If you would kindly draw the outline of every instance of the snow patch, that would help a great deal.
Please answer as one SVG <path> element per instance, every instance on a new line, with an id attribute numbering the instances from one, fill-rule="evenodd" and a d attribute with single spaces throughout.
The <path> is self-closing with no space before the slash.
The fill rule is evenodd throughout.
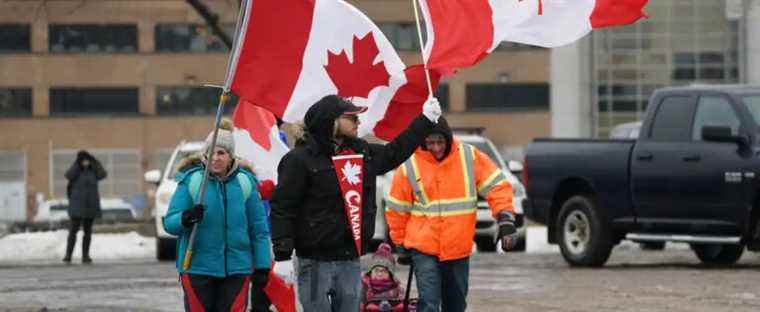
<path id="1" fill-rule="evenodd" d="M 59 261 L 64 257 L 68 233 L 67 229 L 58 231 L 48 232 L 20 233 L 8 235 L 0 239 L 0 262 L 19 262 L 33 260 L 52 260 Z M 151 258 L 155 257 L 155 238 L 142 236 L 135 232 L 114 234 L 108 233 L 92 235 L 90 255 L 95 261 L 102 260 L 113 260 Z M 77 241 L 72 258 L 76 261 L 81 258 L 81 246 L 83 232 L 78 233 Z"/>
<path id="2" fill-rule="evenodd" d="M 548 231 L 547 227 L 541 226 L 527 226 L 526 229 L 526 253 L 559 253 L 559 246 L 549 244 L 547 240 L 548 235 Z"/>

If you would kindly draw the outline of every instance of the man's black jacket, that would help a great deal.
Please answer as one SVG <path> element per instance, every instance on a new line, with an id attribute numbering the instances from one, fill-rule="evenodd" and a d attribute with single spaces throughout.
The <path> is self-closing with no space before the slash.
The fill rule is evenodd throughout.
<path id="1" fill-rule="evenodd" d="M 334 121 L 341 113 L 334 113 L 325 115 L 321 127 L 325 131 L 319 131 L 318 127 L 309 127 L 310 132 L 307 139 L 284 156 L 278 167 L 278 183 L 271 200 L 271 222 L 273 243 L 277 245 L 283 240 L 293 239 L 297 257 L 328 261 L 354 259 L 358 257 L 348 224 L 339 183 L 332 161 L 334 146 L 326 146 L 325 142 L 332 141 L 323 136 L 329 135 Z M 435 124 L 420 114 L 406 130 L 386 145 L 372 144 L 360 139 L 349 140 L 342 146 L 364 155 L 362 211 L 362 253 L 365 253 L 374 232 L 376 209 L 376 176 L 394 169 L 403 163 L 423 141 Z"/>

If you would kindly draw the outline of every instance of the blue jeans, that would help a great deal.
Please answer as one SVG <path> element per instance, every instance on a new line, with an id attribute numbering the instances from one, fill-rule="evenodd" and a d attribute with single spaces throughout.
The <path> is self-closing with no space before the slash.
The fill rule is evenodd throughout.
<path id="1" fill-rule="evenodd" d="M 412 258 L 419 297 L 417 312 L 435 312 L 439 311 L 450 312 L 460 312 L 466 310 L 466 298 L 468 290 L 469 266 L 469 258 L 460 259 L 448 261 L 439 261 L 437 257 L 428 255 L 412 250 Z"/>
<path id="2" fill-rule="evenodd" d="M 296 263 L 298 286 L 298 296 L 304 312 L 354 312 L 358 311 L 360 306 L 361 280 L 361 270 L 359 260 L 337 261 L 320 261 L 302 258 L 297 258 Z"/>

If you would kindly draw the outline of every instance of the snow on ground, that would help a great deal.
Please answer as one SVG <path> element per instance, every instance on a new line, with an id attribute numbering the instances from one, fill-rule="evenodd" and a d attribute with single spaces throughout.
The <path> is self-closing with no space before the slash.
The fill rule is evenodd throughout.
<path id="1" fill-rule="evenodd" d="M 20 233 L 8 235 L 0 239 L 0 263 L 31 261 L 59 261 L 64 257 L 68 232 L 66 229 L 57 231 L 49 232 Z M 116 233 L 93 234 L 90 251 L 90 256 L 94 261 L 105 260 L 109 261 L 127 259 L 150 258 L 155 257 L 155 238 L 142 236 L 135 232 L 114 234 Z M 81 259 L 81 245 L 83 232 L 79 231 L 72 261 L 77 262 Z"/>
<path id="2" fill-rule="evenodd" d="M 559 249 L 558 245 L 550 245 L 547 241 L 547 235 L 548 229 L 543 226 L 527 226 L 526 229 L 526 253 L 559 253 Z"/>

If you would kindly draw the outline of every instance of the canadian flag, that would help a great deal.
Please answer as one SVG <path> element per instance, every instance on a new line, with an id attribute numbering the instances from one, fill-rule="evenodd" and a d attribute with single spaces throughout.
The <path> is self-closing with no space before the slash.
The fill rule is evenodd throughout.
<path id="1" fill-rule="evenodd" d="M 254 105 L 244 100 L 240 100 L 233 114 L 233 123 L 234 129 L 233 134 L 236 144 L 236 154 L 252 163 L 255 174 L 262 181 L 277 181 L 277 166 L 282 157 L 288 152 L 289 148 L 281 138 L 279 129 L 274 115 L 270 112 L 260 107 Z"/>
<path id="2" fill-rule="evenodd" d="M 422 104 L 428 95 L 422 67 L 406 67 L 390 43 L 375 24 L 356 8 L 341 0 L 259 0 L 246 2 L 228 72 L 227 85 L 240 98 L 270 111 L 287 123 L 301 121 L 310 106 L 325 95 L 334 94 L 350 99 L 355 105 L 368 107 L 367 113 L 360 115 L 359 136 L 373 134 L 381 139 L 390 140 L 406 127 L 413 117 L 420 113 Z M 433 85 L 437 84 L 438 75 L 433 74 Z M 385 119 L 393 113 L 394 121 Z"/>
<path id="3" fill-rule="evenodd" d="M 495 49 L 503 41 L 508 41 L 545 47 L 556 47 L 572 43 L 583 37 L 593 29 L 633 23 L 646 16 L 642 9 L 649 0 L 419 0 L 425 21 L 428 38 L 423 52 L 429 68 L 437 69 L 446 74 L 451 74 L 456 69 L 472 66 Z"/>

